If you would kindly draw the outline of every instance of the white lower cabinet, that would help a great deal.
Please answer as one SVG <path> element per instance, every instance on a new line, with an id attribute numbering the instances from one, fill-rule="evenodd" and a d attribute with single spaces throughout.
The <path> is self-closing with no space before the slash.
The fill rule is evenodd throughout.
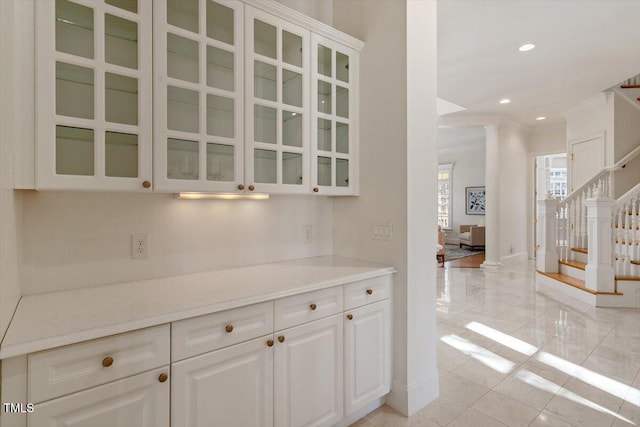
<path id="1" fill-rule="evenodd" d="M 28 416 L 28 427 L 169 427 L 169 417 L 170 385 L 167 366 L 117 381 L 36 405 L 36 410 Z"/>
<path id="2" fill-rule="evenodd" d="M 10 426 L 31 427 L 209 427 L 314 427 L 333 426 L 389 392 L 391 379 L 391 324 L 390 281 L 374 278 L 345 285 L 303 293 L 135 331 L 30 354 L 24 361 L 24 396 L 36 404 L 36 410 L 30 414 L 9 420 Z"/>
<path id="3" fill-rule="evenodd" d="M 344 330 L 345 340 L 344 352 L 345 368 L 344 388 L 345 392 L 345 416 L 351 415 L 372 401 L 385 395 L 390 391 L 391 373 L 391 341 L 390 300 L 385 300 L 345 312 Z"/>
<path id="4" fill-rule="evenodd" d="M 318 426 L 330 426 L 341 420 L 343 415 L 343 323 L 341 314 L 281 331 L 276 333 L 275 360 L 275 410 L 274 417 L 275 425 L 279 427 Z"/>
<path id="5" fill-rule="evenodd" d="M 172 412 L 171 417 L 173 426 L 190 427 L 221 426 L 230 427 L 273 427 L 273 341 L 270 335 L 172 364 Z"/>

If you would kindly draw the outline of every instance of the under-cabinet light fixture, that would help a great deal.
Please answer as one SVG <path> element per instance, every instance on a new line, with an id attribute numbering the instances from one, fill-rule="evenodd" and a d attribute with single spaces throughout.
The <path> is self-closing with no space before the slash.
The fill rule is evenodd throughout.
<path id="1" fill-rule="evenodd" d="M 534 49 L 536 44 L 528 43 L 519 47 L 519 51 L 524 52 L 530 51 Z"/>
<path id="2" fill-rule="evenodd" d="M 215 200 L 265 200 L 269 199 L 269 194 L 263 193 L 246 194 L 224 193 L 210 193 L 188 192 L 181 192 L 174 195 L 176 199 L 185 200 L 206 200 L 204 199 Z"/>

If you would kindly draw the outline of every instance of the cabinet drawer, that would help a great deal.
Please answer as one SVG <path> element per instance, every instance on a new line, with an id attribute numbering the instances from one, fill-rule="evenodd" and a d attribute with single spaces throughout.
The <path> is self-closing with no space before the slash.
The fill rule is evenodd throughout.
<path id="1" fill-rule="evenodd" d="M 335 287 L 306 293 L 276 300 L 275 303 L 275 330 L 280 330 L 325 317 L 335 314 L 343 311 L 343 293 L 341 285 Z"/>
<path id="2" fill-rule="evenodd" d="M 391 298 L 392 280 L 392 275 L 385 275 L 344 285 L 344 298 L 345 310 L 347 310 L 382 300 Z"/>
<path id="3" fill-rule="evenodd" d="M 36 403 L 112 381 L 165 365 L 169 364 L 170 336 L 169 324 L 156 327 L 67 346 L 28 355 L 29 387 L 29 401 Z"/>
<path id="4" fill-rule="evenodd" d="M 159 379 L 161 375 L 169 373 L 169 367 L 165 366 L 150 371 L 56 399 L 37 405 L 33 413 L 28 414 L 28 426 L 33 427 L 72 426 L 99 426 L 122 427 L 126 426 L 145 427 L 169 427 L 170 397 L 170 378 L 165 379 L 162 383 Z"/>
<path id="5" fill-rule="evenodd" d="M 172 361 L 180 360 L 272 333 L 273 329 L 273 301 L 266 302 L 224 311 L 212 314 L 184 320 L 172 323 Z"/>

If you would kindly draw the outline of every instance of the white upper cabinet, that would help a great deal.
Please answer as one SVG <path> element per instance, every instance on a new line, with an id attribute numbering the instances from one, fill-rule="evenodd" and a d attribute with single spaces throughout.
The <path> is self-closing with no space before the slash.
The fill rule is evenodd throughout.
<path id="1" fill-rule="evenodd" d="M 319 194 L 330 195 L 358 195 L 358 93 L 359 57 L 356 51 L 314 33 L 312 37 L 312 63 L 311 124 L 312 152 L 311 173 L 313 191 Z"/>
<path id="2" fill-rule="evenodd" d="M 325 26 L 274 1 L 238 0 L 36 0 L 36 126 L 35 153 L 17 149 L 20 180 L 31 184 L 18 183 L 16 188 L 175 192 L 243 192 L 358 195 L 358 89 L 360 41 Z"/>
<path id="3" fill-rule="evenodd" d="M 35 188 L 40 189 L 58 189 L 151 191 L 152 92 L 151 68 L 152 2 L 138 0 L 113 0 L 97 1 L 75 0 L 36 1 L 36 141 L 36 153 Z"/>
<path id="4" fill-rule="evenodd" d="M 310 31 L 252 7 L 245 6 L 245 84 L 246 92 L 245 127 L 246 179 L 248 191 L 290 193 L 308 193 L 310 188 L 309 179 L 309 105 Z"/>
<path id="5" fill-rule="evenodd" d="M 155 188 L 161 191 L 233 191 L 244 183 L 243 144 L 243 3 L 233 0 L 159 0 L 154 3 L 154 166 Z"/>

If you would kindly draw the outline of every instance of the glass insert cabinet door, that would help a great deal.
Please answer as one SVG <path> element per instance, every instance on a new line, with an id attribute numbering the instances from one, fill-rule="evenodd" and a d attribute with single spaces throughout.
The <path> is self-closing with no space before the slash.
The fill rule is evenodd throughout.
<path id="1" fill-rule="evenodd" d="M 357 79 L 359 67 L 358 54 L 352 50 L 319 35 L 312 34 L 312 54 L 311 77 L 312 81 L 311 98 L 311 169 L 312 191 L 317 194 L 334 195 L 354 195 L 358 193 L 357 171 L 358 145 L 357 107 L 358 93 Z"/>
<path id="2" fill-rule="evenodd" d="M 236 0 L 157 0 L 153 2 L 154 14 L 154 171 L 155 189 L 162 191 L 240 191 L 244 190 L 243 114 L 244 106 L 243 3 Z"/>
<path id="3" fill-rule="evenodd" d="M 151 3 L 143 0 L 106 0 L 102 1 L 53 0 L 35 2 L 37 35 L 36 42 L 37 69 L 36 74 L 37 143 L 36 148 L 37 162 L 36 189 L 66 189 L 151 191 L 152 115 L 152 89 L 151 62 L 152 16 Z"/>
<path id="4" fill-rule="evenodd" d="M 245 157 L 247 190 L 259 192 L 306 193 L 310 192 L 309 169 L 310 98 L 309 94 L 310 42 L 310 32 L 302 28 L 246 5 L 245 13 Z"/>

